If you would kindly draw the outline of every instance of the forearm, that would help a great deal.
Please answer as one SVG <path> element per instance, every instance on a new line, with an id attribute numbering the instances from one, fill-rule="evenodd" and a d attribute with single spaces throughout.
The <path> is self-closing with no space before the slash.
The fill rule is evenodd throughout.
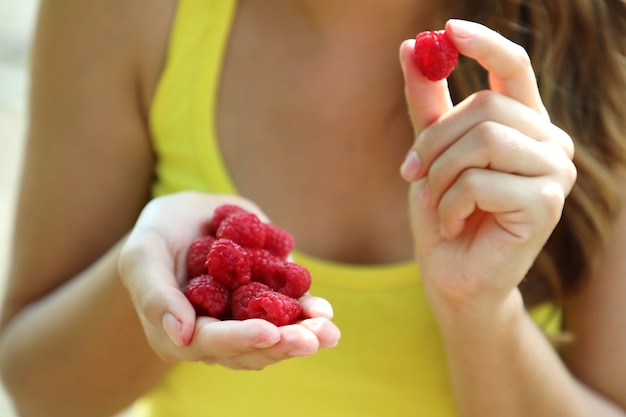
<path id="1" fill-rule="evenodd" d="M 626 413 L 586 387 L 570 374 L 553 348 L 525 311 L 519 294 L 515 292 L 499 309 L 498 313 L 486 314 L 480 311 L 447 312 L 438 314 L 448 358 L 453 385 L 460 415 L 470 417 L 476 416 L 543 417 L 563 416 L 576 417 L 624 417 Z"/>
<path id="2" fill-rule="evenodd" d="M 13 396 L 19 410 L 24 417 L 33 416 L 107 416 L 129 404 L 132 400 L 155 384 L 168 368 L 153 353 L 147 344 L 129 298 L 117 275 L 117 260 L 121 244 L 117 245 L 88 270 L 65 285 L 17 314 L 4 329 L 0 344 L 0 363 L 5 384 Z"/>

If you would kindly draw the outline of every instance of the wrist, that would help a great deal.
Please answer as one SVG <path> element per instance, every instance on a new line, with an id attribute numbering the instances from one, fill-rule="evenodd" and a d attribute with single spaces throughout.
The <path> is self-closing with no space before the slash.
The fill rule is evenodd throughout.
<path id="1" fill-rule="evenodd" d="M 516 288 L 504 296 L 498 297 L 478 296 L 469 300 L 456 300 L 444 299 L 436 295 L 429 294 L 430 305 L 444 338 L 475 338 L 482 339 L 493 336 L 503 331 L 509 331 L 520 323 L 522 318 L 527 314 L 524 305 L 520 291 Z"/>

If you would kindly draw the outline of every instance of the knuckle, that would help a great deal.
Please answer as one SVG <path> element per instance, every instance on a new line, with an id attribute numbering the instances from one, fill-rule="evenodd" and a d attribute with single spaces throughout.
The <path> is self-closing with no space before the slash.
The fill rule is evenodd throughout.
<path id="1" fill-rule="evenodd" d="M 559 143 L 569 159 L 573 159 L 575 152 L 575 148 L 574 143 L 571 137 L 568 133 L 561 129 L 557 127 L 556 139 Z"/>
<path id="2" fill-rule="evenodd" d="M 475 163 L 482 167 L 488 167 L 495 159 L 504 157 L 507 152 L 511 151 L 511 138 L 509 129 L 503 129 L 502 125 L 489 120 L 480 122 L 474 126 L 470 132 L 473 152 L 475 152 Z"/>
<path id="3" fill-rule="evenodd" d="M 565 153 L 561 144 L 552 142 L 545 145 L 553 148 L 550 153 L 550 157 L 549 162 L 553 171 L 557 173 L 557 177 L 562 188 L 565 192 L 565 194 L 568 194 L 577 178 L 577 169 L 572 159 Z"/>
<path id="4" fill-rule="evenodd" d="M 482 185 L 480 170 L 475 168 L 469 168 L 462 172 L 458 179 L 457 183 L 460 187 L 461 193 L 473 195 L 479 190 L 481 189 Z"/>
<path id="5" fill-rule="evenodd" d="M 141 232 L 133 231 L 122 247 L 118 260 L 118 272 L 123 276 L 129 273 L 131 273 L 134 267 L 143 263 L 150 259 L 153 253 L 159 244 L 159 238 L 156 232 L 149 228 L 147 228 Z"/>
<path id="6" fill-rule="evenodd" d="M 565 184 L 568 186 L 567 191 L 569 192 L 575 183 L 577 179 L 578 174 L 576 166 L 571 160 L 566 161 L 566 166 L 564 171 L 565 179 Z"/>
<path id="7" fill-rule="evenodd" d="M 159 290 L 155 289 L 151 289 L 140 296 L 139 303 L 138 307 L 140 311 L 151 323 L 156 325 L 159 324 L 160 316 L 160 312 L 164 310 L 164 301 L 162 295 Z"/>
<path id="8" fill-rule="evenodd" d="M 162 319 L 163 314 L 167 311 L 173 310 L 173 307 L 180 303 L 185 296 L 179 290 L 167 288 L 162 288 L 159 286 L 155 286 L 155 288 L 149 290 L 139 295 L 139 299 L 136 307 L 140 315 L 143 315 L 153 326 L 161 327 Z"/>
<path id="9" fill-rule="evenodd" d="M 543 185 L 540 191 L 541 206 L 546 214 L 547 220 L 551 225 L 555 225 L 561 217 L 566 195 L 565 191 L 559 183 L 554 180 Z"/>
<path id="10" fill-rule="evenodd" d="M 518 44 L 514 44 L 511 49 L 509 60 L 506 70 L 509 74 L 502 74 L 506 77 L 511 78 L 516 76 L 521 73 L 528 71 L 528 69 L 532 67 L 530 57 L 528 53 L 525 48 Z"/>
<path id="11" fill-rule="evenodd" d="M 495 139 L 499 136 L 498 131 L 498 124 L 494 122 L 488 120 L 477 123 L 473 129 L 473 139 L 476 143 L 477 149 L 490 149 L 499 144 L 501 143 Z"/>
<path id="12" fill-rule="evenodd" d="M 512 49 L 512 60 L 516 68 L 527 67 L 531 65 L 530 57 L 528 53 L 524 47 L 518 44 L 514 44 L 514 46 Z"/>
<path id="13" fill-rule="evenodd" d="M 135 240 L 129 239 L 124 244 L 118 258 L 118 271 L 123 281 L 126 276 L 130 271 L 135 263 L 136 263 L 136 259 L 139 259 L 144 256 L 145 250 L 145 245 L 140 243 Z"/>
<path id="14" fill-rule="evenodd" d="M 494 114 L 499 110 L 498 107 L 497 100 L 498 98 L 496 93 L 490 90 L 482 90 L 472 94 L 468 101 L 470 110 L 477 113 L 481 115 L 482 119 L 493 119 Z"/>

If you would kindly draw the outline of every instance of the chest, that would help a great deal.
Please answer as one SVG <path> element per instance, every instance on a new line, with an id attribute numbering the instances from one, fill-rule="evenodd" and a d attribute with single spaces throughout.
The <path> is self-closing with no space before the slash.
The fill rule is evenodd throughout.
<path id="1" fill-rule="evenodd" d="M 350 48 L 349 42 L 329 45 L 285 28 L 281 30 L 270 27 L 256 28 L 247 21 L 245 31 L 240 16 L 236 19 L 223 66 L 217 108 L 217 124 L 219 143 L 230 174 L 239 191 L 262 207 L 272 220 L 294 234 L 299 249 L 313 255 L 336 261 L 363 263 L 393 262 L 410 258 L 411 246 L 406 208 L 407 184 L 398 176 L 399 165 L 414 139 L 404 100 L 402 77 L 397 60 L 397 45 L 374 48 Z"/>

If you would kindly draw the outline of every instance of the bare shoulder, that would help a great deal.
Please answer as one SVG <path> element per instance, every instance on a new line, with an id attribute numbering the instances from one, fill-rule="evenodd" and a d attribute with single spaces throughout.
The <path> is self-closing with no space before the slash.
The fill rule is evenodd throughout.
<path id="1" fill-rule="evenodd" d="M 173 0 L 152 1 L 148 0 L 41 0 L 38 30 L 40 34 L 37 44 L 68 59 L 68 65 L 73 65 L 76 70 L 93 69 L 97 67 L 126 72 L 127 77 L 134 76 L 141 85 L 146 99 L 150 96 L 149 88 L 156 84 L 164 63 L 169 35 L 177 1 Z"/>
<path id="2" fill-rule="evenodd" d="M 7 307 L 12 312 L 52 291 L 92 265 L 132 227 L 137 216 L 149 198 L 153 174 L 154 154 L 146 121 L 149 104 L 165 58 L 170 25 L 176 2 L 172 0 L 41 0 L 32 53 L 27 142 L 19 193 Z M 42 272 L 31 260 L 36 258 L 47 267 Z M 38 276 L 35 281 L 26 278 Z"/>

